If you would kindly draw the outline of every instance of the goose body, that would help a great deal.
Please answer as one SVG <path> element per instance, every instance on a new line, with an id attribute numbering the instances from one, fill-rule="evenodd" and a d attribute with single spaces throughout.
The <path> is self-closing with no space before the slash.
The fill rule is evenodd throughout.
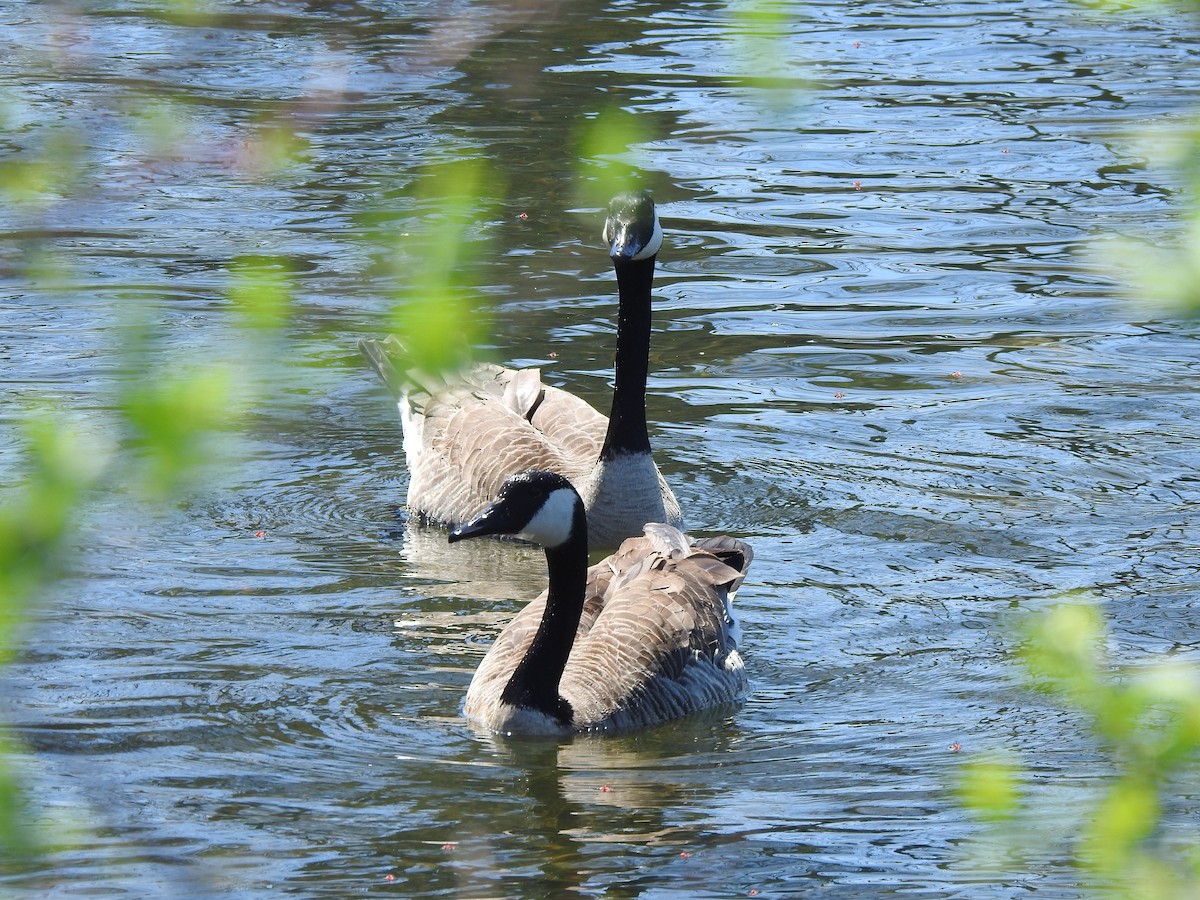
<path id="1" fill-rule="evenodd" d="M 360 341 L 360 348 L 397 400 L 404 436 L 403 444 L 410 475 L 407 506 L 430 522 L 451 526 L 474 519 L 495 499 L 506 477 L 530 470 L 552 470 L 570 481 L 582 498 L 588 515 L 591 547 L 615 547 L 624 538 L 640 534 L 644 523 L 654 521 L 683 527 L 679 504 L 652 459 L 646 419 L 645 400 L 651 324 L 651 290 L 656 256 L 663 239 L 652 198 L 645 193 L 619 195 L 610 205 L 604 231 L 618 280 L 619 304 L 614 397 L 608 418 L 574 395 L 544 383 L 538 369 L 517 370 L 480 363 L 451 378 L 418 380 L 421 376 L 399 370 L 404 350 L 396 339 Z"/>
<path id="2" fill-rule="evenodd" d="M 590 569 L 587 564 L 587 518 L 581 498 L 567 480 L 552 472 L 527 472 L 508 479 L 496 500 L 479 517 L 451 531 L 451 542 L 487 534 L 512 534 L 545 547 L 549 579 L 548 591 L 529 603 L 503 630 L 476 671 L 465 699 L 464 715 L 490 729 L 507 734 L 562 734 L 584 731 L 616 731 L 652 725 L 716 705 L 741 701 L 748 682 L 737 646 L 738 632 L 731 608 L 731 597 L 746 575 L 753 553 L 746 543 L 726 537 L 691 542 L 675 527 L 654 522 L 645 526 L 644 535 L 624 540 L 618 551 Z"/>

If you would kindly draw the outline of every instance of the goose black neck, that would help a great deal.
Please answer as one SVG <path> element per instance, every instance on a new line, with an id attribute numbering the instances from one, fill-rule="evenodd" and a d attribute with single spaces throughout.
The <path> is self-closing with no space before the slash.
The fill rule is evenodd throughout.
<path id="1" fill-rule="evenodd" d="M 651 330 L 651 294 L 655 263 L 655 256 L 642 260 L 615 262 L 619 294 L 619 303 L 615 366 L 615 387 L 609 423 L 601 455 L 602 460 L 608 461 L 621 454 L 650 453 L 645 400 L 648 373 Z"/>
<path id="2" fill-rule="evenodd" d="M 576 504 L 570 538 L 563 545 L 545 550 L 549 580 L 547 599 L 539 627 L 526 653 L 515 669 L 501 695 L 501 701 L 509 705 L 538 710 L 569 726 L 572 718 L 571 706 L 559 695 L 559 685 L 577 633 L 584 603 L 588 568 L 586 516 L 582 504 Z"/>

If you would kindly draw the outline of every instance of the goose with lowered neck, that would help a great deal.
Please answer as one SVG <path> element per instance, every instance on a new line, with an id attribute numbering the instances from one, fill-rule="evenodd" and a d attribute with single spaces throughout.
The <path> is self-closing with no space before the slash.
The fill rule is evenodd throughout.
<path id="1" fill-rule="evenodd" d="M 451 543 L 485 535 L 507 534 L 540 544 L 545 550 L 549 584 L 546 592 L 528 604 L 501 633 L 474 674 L 464 705 L 465 716 L 494 731 L 507 734 L 564 734 L 582 731 L 616 731 L 655 724 L 713 706 L 741 701 L 747 685 L 731 603 L 753 557 L 749 545 L 727 537 L 690 542 L 677 528 L 659 523 L 646 524 L 643 536 L 626 540 L 614 554 L 589 569 L 587 551 L 588 518 L 580 495 L 564 477 L 548 471 L 532 471 L 509 477 L 488 509 L 450 533 Z"/>
<path id="2" fill-rule="evenodd" d="M 608 419 L 573 394 L 543 383 L 538 369 L 515 370 L 480 363 L 446 380 L 403 371 L 404 349 L 396 339 L 360 341 L 360 348 L 398 401 L 404 436 L 403 444 L 410 474 L 407 506 L 428 521 L 451 526 L 474 519 L 496 496 L 506 477 L 529 470 L 553 470 L 568 479 L 581 495 L 587 515 L 590 547 L 612 548 L 653 520 L 683 527 L 679 504 L 654 463 L 649 440 L 645 401 L 651 329 L 651 293 L 655 262 L 664 237 L 652 197 L 644 191 L 619 195 L 610 202 L 603 232 L 616 273 L 619 295 L 614 394 Z"/>

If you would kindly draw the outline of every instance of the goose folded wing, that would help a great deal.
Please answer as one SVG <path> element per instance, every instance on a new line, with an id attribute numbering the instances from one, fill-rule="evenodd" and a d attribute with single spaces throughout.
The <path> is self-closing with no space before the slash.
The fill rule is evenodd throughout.
<path id="1" fill-rule="evenodd" d="M 496 638 L 473 677 L 471 690 L 483 696 L 498 696 L 520 661 L 525 655 L 538 629 L 548 595 L 544 591 L 520 611 Z"/>
<path id="2" fill-rule="evenodd" d="M 531 412 L 529 418 L 531 424 L 543 434 L 549 442 L 558 448 L 565 458 L 576 462 L 583 474 L 591 469 L 600 455 L 608 425 L 608 419 L 583 400 L 568 392 L 552 386 L 543 385 L 541 402 Z"/>
<path id="3" fill-rule="evenodd" d="M 636 577 L 616 576 L 612 581 L 603 607 L 587 634 L 578 640 L 561 682 L 561 692 L 573 706 L 577 727 L 629 727 L 662 721 L 735 698 L 741 688 L 740 674 L 730 674 L 724 620 L 725 584 L 735 580 L 740 574 L 706 553 L 656 566 L 649 557 Z"/>
<path id="4" fill-rule="evenodd" d="M 465 521 L 480 513 L 495 498 L 506 477 L 532 469 L 556 471 L 568 477 L 561 454 L 521 416 L 501 403 L 464 399 L 453 404 L 431 402 L 427 408 L 423 430 L 423 449 L 416 460 L 410 460 L 410 504 L 419 507 L 435 520 L 450 523 Z"/>

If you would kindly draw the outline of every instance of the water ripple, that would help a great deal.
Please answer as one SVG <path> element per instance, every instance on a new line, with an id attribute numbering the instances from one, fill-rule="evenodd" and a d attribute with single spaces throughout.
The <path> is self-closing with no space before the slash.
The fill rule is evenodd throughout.
<path id="1" fill-rule="evenodd" d="M 253 252 L 288 259 L 297 302 L 277 348 L 286 370 L 240 439 L 242 461 L 168 515 L 149 519 L 120 495 L 100 502 L 72 576 L 38 614 L 4 683 L 4 714 L 31 749 L 29 794 L 96 824 L 3 889 L 158 894 L 180 882 L 180 895 L 369 892 L 378 885 L 416 896 L 689 895 L 918 892 L 947 897 L 1074 896 L 1079 876 L 1052 847 L 1028 847 L 1022 871 L 977 872 L 961 851 L 974 829 L 947 797 L 962 760 L 998 747 L 1029 753 L 1061 810 L 1083 809 L 1108 770 L 1075 718 L 1017 690 L 1007 661 L 1021 611 L 1084 590 L 1112 613 L 1114 661 L 1166 654 L 1197 658 L 1196 324 L 1110 300 L 1118 289 L 1078 251 L 1117 231 L 1165 243 L 1180 180 L 1149 162 L 1130 132 L 1148 121 L 1183 129 L 1182 99 L 1196 94 L 1200 39 L 1172 15 L 1088 18 L 1066 2 L 967 0 L 947 5 L 817 2 L 790 11 L 776 75 L 803 93 L 771 96 L 748 84 L 724 12 L 710 3 L 479 9 L 409 0 L 216 9 L 200 31 L 135 9 L 60 10 L 54 23 L 21 0 L 7 18 L 16 52 L 0 60 L 12 152 L 43 123 L 78 122 L 89 140 L 77 199 L 0 209 L 7 418 L 38 396 L 102 429 L 126 374 L 110 352 L 119 303 L 136 303 L 164 324 L 163 369 L 226 343 L 228 260 Z M 494 634 L 546 580 L 538 551 L 497 541 L 454 545 L 402 515 L 406 481 L 395 409 L 354 352 L 358 338 L 383 332 L 408 272 L 382 264 L 434 211 L 420 201 L 419 172 L 464 153 L 488 160 L 510 199 L 475 225 L 479 313 L 489 313 L 497 359 L 542 366 L 548 377 L 603 407 L 609 399 L 615 292 L 594 209 L 569 187 L 579 181 L 577 128 L 616 100 L 653 135 L 621 159 L 642 169 L 664 215 L 648 402 L 653 448 L 696 533 L 734 533 L 754 543 L 756 563 L 737 600 L 753 690 L 745 705 L 613 739 L 507 742 L 476 731 L 460 717 L 463 692 Z M 291 167 L 254 170 L 255 129 L 283 109 L 299 116 L 301 149 Z M 158 155 L 116 106 L 141 109 L 149 96 L 176 98 L 182 144 Z M 26 284 L 33 247 L 56 249 L 70 278 Z M 0 458 L 19 463 L 14 434 L 3 430 Z"/>

